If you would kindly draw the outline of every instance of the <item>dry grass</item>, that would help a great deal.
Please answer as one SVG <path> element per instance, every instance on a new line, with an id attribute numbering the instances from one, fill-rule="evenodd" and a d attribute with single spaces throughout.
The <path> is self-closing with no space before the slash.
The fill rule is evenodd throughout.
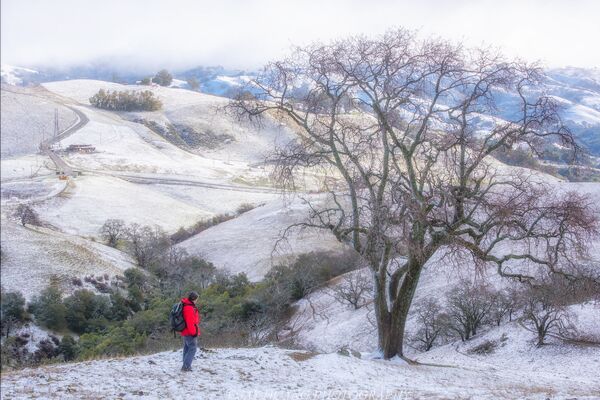
<path id="1" fill-rule="evenodd" d="M 288 356 L 294 360 L 294 361 L 299 362 L 305 361 L 314 357 L 319 353 L 309 352 L 294 352 L 292 353 L 288 353 Z"/>

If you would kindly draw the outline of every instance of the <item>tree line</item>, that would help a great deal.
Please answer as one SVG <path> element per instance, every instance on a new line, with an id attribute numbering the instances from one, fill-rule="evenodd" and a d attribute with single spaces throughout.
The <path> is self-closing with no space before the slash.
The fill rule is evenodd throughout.
<path id="1" fill-rule="evenodd" d="M 89 99 L 91 105 L 98 108 L 115 111 L 155 111 L 162 108 L 162 102 L 150 90 L 138 91 L 113 91 L 101 89 Z"/>

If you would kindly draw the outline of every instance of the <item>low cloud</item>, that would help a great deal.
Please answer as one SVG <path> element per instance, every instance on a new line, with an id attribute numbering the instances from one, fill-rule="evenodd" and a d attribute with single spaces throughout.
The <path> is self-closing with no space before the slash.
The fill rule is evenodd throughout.
<path id="1" fill-rule="evenodd" d="M 232 0 L 208 1 L 183 0 L 165 1 L 152 0 L 128 1 L 105 0 L 101 2 L 74 0 L 3 0 L 1 18 L 2 63 L 28 66 L 35 65 L 65 66 L 109 58 L 124 68 L 151 70 L 161 67 L 186 68 L 198 65 L 223 65 L 234 68 L 253 69 L 272 59 L 282 56 L 292 44 L 302 44 L 316 40 L 326 40 L 351 34 L 378 34 L 395 25 L 420 30 L 423 35 L 435 35 L 463 41 L 472 46 L 487 44 L 500 46 L 507 54 L 533 60 L 541 60 L 550 66 L 573 65 L 588 67 L 600 66 L 600 52 L 595 51 L 600 33 L 600 26 L 595 19 L 600 15 L 600 2 L 592 0 L 561 1 L 557 0 L 458 1 L 424 0 L 419 2 L 382 0 L 373 1 L 343 0 L 320 1 Z"/>

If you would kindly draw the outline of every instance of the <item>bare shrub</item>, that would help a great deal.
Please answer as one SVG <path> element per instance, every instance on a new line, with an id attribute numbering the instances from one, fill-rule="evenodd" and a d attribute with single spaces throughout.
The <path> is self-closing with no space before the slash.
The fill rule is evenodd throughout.
<path id="1" fill-rule="evenodd" d="M 258 206 L 256 206 L 250 203 L 242 203 L 236 210 L 236 214 L 239 215 L 252 210 Z"/>
<path id="2" fill-rule="evenodd" d="M 373 286 L 369 273 L 362 270 L 348 272 L 342 277 L 341 282 L 330 289 L 334 298 L 341 303 L 347 303 L 357 310 L 366 305 L 369 299 Z"/>
<path id="3" fill-rule="evenodd" d="M 209 228 L 232 219 L 235 218 L 235 215 L 225 214 L 219 214 L 214 216 L 209 219 L 200 221 L 188 228 L 180 227 L 179 230 L 170 237 L 171 241 L 175 244 L 179 243 L 187 239 L 200 233 Z"/>
<path id="4" fill-rule="evenodd" d="M 443 312 L 441 307 L 435 298 L 430 297 L 422 301 L 416 305 L 416 320 L 418 325 L 418 329 L 412 337 L 412 340 L 415 344 L 417 348 L 423 351 L 429 351 L 440 339 L 444 335 L 448 328 L 448 315 Z"/>
<path id="5" fill-rule="evenodd" d="M 142 226 L 136 223 L 128 225 L 126 232 L 126 237 L 128 240 L 128 248 L 130 252 L 134 257 L 141 268 L 150 268 L 157 262 L 164 251 L 171 245 L 169 237 L 165 233 L 159 226 L 149 227 L 151 226 Z"/>
<path id="6" fill-rule="evenodd" d="M 486 320 L 492 306 L 492 292 L 484 286 L 480 284 L 475 284 L 467 281 L 463 281 L 450 292 L 447 297 L 449 323 L 450 329 L 459 335 L 462 341 L 469 340 L 472 336 L 476 335 L 479 328 Z"/>
<path id="7" fill-rule="evenodd" d="M 468 351 L 471 354 L 485 355 L 493 353 L 497 348 L 499 344 L 495 341 L 490 340 L 486 340 L 480 344 L 475 346 Z"/>

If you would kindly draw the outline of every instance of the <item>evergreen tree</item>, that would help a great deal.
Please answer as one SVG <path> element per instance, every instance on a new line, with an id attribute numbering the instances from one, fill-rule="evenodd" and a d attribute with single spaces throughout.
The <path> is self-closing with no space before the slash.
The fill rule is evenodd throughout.
<path id="1" fill-rule="evenodd" d="M 62 294 L 60 290 L 53 286 L 49 286 L 41 292 L 39 296 L 36 296 L 30 304 L 30 308 L 36 319 L 39 323 L 51 329 L 56 330 L 63 329 L 66 325 L 66 309 L 62 301 Z"/>
<path id="2" fill-rule="evenodd" d="M 158 72 L 157 73 L 152 80 L 154 82 L 162 86 L 169 86 L 172 82 L 173 78 L 171 74 L 165 69 L 163 69 Z"/>

